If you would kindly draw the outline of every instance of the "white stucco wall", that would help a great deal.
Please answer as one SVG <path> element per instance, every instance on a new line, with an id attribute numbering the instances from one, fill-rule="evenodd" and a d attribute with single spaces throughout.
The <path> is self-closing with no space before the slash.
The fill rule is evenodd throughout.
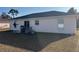
<path id="1" fill-rule="evenodd" d="M 11 30 L 18 30 L 20 31 L 20 26 L 23 25 L 24 25 L 24 21 L 30 21 L 30 27 L 31 25 L 33 29 L 38 32 L 44 32 L 55 33 L 59 33 L 70 34 L 74 34 L 76 30 L 76 19 L 75 15 L 69 15 L 65 16 L 56 16 L 44 17 L 34 18 L 24 19 L 20 19 L 15 22 L 18 24 L 16 29 L 14 29 L 13 24 L 12 26 L 13 22 L 14 21 L 10 21 L 11 25 Z M 64 29 L 60 31 L 58 27 L 58 20 L 59 20 L 62 19 L 64 20 Z M 39 25 L 35 25 L 35 20 L 39 20 Z"/>

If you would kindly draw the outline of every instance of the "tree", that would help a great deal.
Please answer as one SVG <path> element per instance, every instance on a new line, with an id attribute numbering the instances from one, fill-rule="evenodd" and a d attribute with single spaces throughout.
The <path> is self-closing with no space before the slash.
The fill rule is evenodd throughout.
<path id="1" fill-rule="evenodd" d="M 7 13 L 12 15 L 12 19 L 16 17 L 14 16 L 17 16 L 18 12 L 19 14 L 18 10 L 12 9 Z M 15 29 L 17 25 L 16 23 L 16 20 L 14 20 L 14 24 L 13 25 Z"/>
<path id="2" fill-rule="evenodd" d="M 12 9 L 7 13 L 12 15 L 12 18 L 16 18 L 14 17 L 17 16 L 18 12 L 19 14 L 18 10 Z"/>
<path id="3" fill-rule="evenodd" d="M 72 8 L 69 9 L 67 13 L 70 14 L 76 14 L 77 12 L 77 10 L 72 7 Z"/>

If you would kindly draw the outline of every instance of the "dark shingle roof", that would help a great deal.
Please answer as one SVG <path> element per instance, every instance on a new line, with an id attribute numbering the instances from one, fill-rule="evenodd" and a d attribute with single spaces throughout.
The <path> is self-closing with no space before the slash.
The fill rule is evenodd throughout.
<path id="1" fill-rule="evenodd" d="M 53 16 L 59 16 L 64 15 L 68 15 L 68 13 L 57 11 L 48 11 L 50 12 L 45 12 L 35 13 L 23 16 L 15 18 L 13 19 L 19 19 L 32 18 L 42 17 Z"/>

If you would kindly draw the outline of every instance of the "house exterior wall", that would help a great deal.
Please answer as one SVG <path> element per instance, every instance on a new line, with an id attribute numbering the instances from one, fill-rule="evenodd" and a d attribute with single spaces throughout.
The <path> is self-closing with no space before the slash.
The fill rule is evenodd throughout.
<path id="1" fill-rule="evenodd" d="M 30 25 L 33 29 L 34 30 L 38 32 L 42 32 L 55 33 L 59 33 L 70 34 L 74 34 L 76 30 L 76 19 L 75 15 L 69 15 L 65 16 L 57 16 L 43 17 L 36 18 L 22 19 L 16 20 L 17 25 L 18 23 L 17 28 L 14 28 L 12 24 L 13 24 L 14 20 L 10 22 L 11 24 L 11 30 L 16 30 L 20 31 L 20 26 L 23 25 L 24 25 L 24 21 L 29 21 L 30 23 Z M 62 19 L 64 20 L 64 27 L 61 31 L 58 27 L 58 20 L 59 20 Z M 35 25 L 35 20 L 39 20 L 39 25 Z"/>

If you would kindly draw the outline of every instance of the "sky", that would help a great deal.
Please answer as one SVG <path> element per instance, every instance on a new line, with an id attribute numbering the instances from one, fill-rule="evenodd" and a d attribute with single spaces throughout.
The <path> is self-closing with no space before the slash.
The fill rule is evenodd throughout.
<path id="1" fill-rule="evenodd" d="M 13 8 L 14 9 L 18 10 L 19 12 L 20 13 L 16 16 L 21 16 L 33 13 L 43 12 L 50 11 L 61 11 L 66 12 L 71 8 L 69 7 L 0 7 L 0 14 L 3 12 L 8 13 L 9 10 Z M 79 8 L 77 7 L 75 7 L 75 10 L 76 8 L 79 13 Z"/>

